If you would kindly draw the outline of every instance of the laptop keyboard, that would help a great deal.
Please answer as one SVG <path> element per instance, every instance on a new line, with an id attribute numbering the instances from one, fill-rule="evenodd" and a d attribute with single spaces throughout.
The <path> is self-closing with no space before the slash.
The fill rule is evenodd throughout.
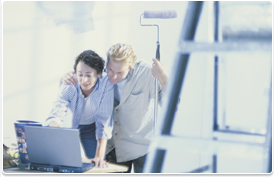
<path id="1" fill-rule="evenodd" d="M 84 172 L 89 170 L 93 168 L 94 167 L 94 163 L 82 163 L 82 171 Z"/>

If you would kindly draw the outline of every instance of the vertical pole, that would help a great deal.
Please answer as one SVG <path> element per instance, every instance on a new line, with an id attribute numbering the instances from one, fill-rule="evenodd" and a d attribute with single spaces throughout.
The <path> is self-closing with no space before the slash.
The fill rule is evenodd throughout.
<path id="1" fill-rule="evenodd" d="M 214 4 L 214 19 L 215 17 L 214 21 L 215 19 L 214 24 L 215 22 L 214 26 L 215 24 L 214 29 L 214 40 L 215 42 L 219 41 L 219 1 L 215 1 Z"/>
<path id="2" fill-rule="evenodd" d="M 213 114 L 214 118 L 213 123 L 213 131 L 217 131 L 218 129 L 218 70 L 219 64 L 218 66 L 219 60 L 218 56 L 215 56 L 214 77 L 214 110 Z M 219 30 L 219 3 L 220 2 L 216 1 L 214 3 L 214 41 L 217 42 L 218 42 Z"/>
<path id="3" fill-rule="evenodd" d="M 159 93 L 158 86 L 158 81 L 159 80 L 155 79 L 155 92 L 154 107 L 154 133 L 156 137 L 157 120 L 158 108 L 158 100 L 159 102 L 158 96 L 159 98 L 158 93 Z M 160 43 L 157 41 L 156 58 L 157 59 L 160 61 Z M 157 27 L 158 31 L 160 30 L 159 29 L 158 25 Z M 158 32 L 158 39 L 159 40 L 159 32 Z"/>
<path id="4" fill-rule="evenodd" d="M 214 116 L 213 125 L 213 131 L 215 131 L 219 130 L 218 123 L 218 75 L 219 61 L 219 57 L 217 56 L 215 56 L 214 69 L 214 109 L 213 118 Z M 215 1 L 214 4 L 214 41 L 217 42 L 219 41 L 219 1 Z M 217 173 L 217 156 L 218 155 L 214 154 L 212 160 L 212 171 L 213 173 Z"/>
<path id="5" fill-rule="evenodd" d="M 211 157 L 213 157 L 212 162 L 212 173 L 217 173 L 217 156 L 215 154 Z"/>
<path id="6" fill-rule="evenodd" d="M 272 127 L 273 123 L 272 116 L 272 106 L 273 108 L 272 99 L 272 79 L 271 81 L 269 95 L 269 106 L 268 111 L 267 126 L 267 130 L 265 146 L 267 150 L 268 149 L 268 156 L 266 161 L 267 161 L 266 165 L 267 167 L 266 172 L 268 173 L 272 173 L 272 155 Z"/>
<path id="7" fill-rule="evenodd" d="M 214 98 L 213 102 L 214 100 L 213 117 L 213 131 L 217 131 L 219 129 L 218 124 L 218 56 L 215 56 L 214 67 Z"/>
<path id="8" fill-rule="evenodd" d="M 165 155 L 165 152 L 167 151 L 160 149 L 159 148 L 156 152 L 156 153 L 153 165 L 151 172 L 154 173 L 161 173 L 161 171 Z"/>

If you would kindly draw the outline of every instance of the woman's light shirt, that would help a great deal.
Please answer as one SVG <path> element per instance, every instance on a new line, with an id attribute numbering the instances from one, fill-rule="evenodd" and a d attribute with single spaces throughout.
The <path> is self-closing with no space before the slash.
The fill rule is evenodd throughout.
<path id="1" fill-rule="evenodd" d="M 91 124 L 95 122 L 92 112 L 90 101 L 91 101 L 91 95 L 90 97 L 91 93 L 87 98 L 84 98 L 84 102 L 83 109 L 80 120 L 80 123 L 78 124 L 83 125 L 87 125 Z"/>

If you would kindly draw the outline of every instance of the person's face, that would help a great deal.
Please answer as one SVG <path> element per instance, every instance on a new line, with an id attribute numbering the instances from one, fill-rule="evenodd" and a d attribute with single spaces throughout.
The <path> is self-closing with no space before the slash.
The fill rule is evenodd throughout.
<path id="1" fill-rule="evenodd" d="M 97 71 L 84 63 L 83 61 L 80 61 L 77 65 L 76 69 L 77 79 L 80 85 L 82 90 L 85 91 L 89 91 L 96 83 L 98 77 L 100 77 L 100 74 L 97 74 Z"/>
<path id="2" fill-rule="evenodd" d="M 126 78 L 128 73 L 129 73 L 131 69 L 130 70 L 129 64 L 125 63 L 117 63 L 112 61 L 112 59 L 110 59 L 108 63 L 107 69 L 107 73 L 110 81 L 112 84 L 116 84 Z"/>

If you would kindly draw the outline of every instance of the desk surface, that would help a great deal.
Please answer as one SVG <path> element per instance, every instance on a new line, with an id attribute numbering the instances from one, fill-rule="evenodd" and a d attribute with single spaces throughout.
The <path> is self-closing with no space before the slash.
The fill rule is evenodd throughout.
<path id="1" fill-rule="evenodd" d="M 128 170 L 128 167 L 126 166 L 119 165 L 111 163 L 109 163 L 107 168 L 92 168 L 92 169 L 85 172 L 83 173 L 105 173 L 120 172 L 124 172 Z M 9 168 L 3 169 L 3 172 L 6 173 L 52 173 L 54 172 L 41 171 L 35 170 L 30 170 L 29 168 L 25 168 L 13 167 L 14 168 Z"/>

